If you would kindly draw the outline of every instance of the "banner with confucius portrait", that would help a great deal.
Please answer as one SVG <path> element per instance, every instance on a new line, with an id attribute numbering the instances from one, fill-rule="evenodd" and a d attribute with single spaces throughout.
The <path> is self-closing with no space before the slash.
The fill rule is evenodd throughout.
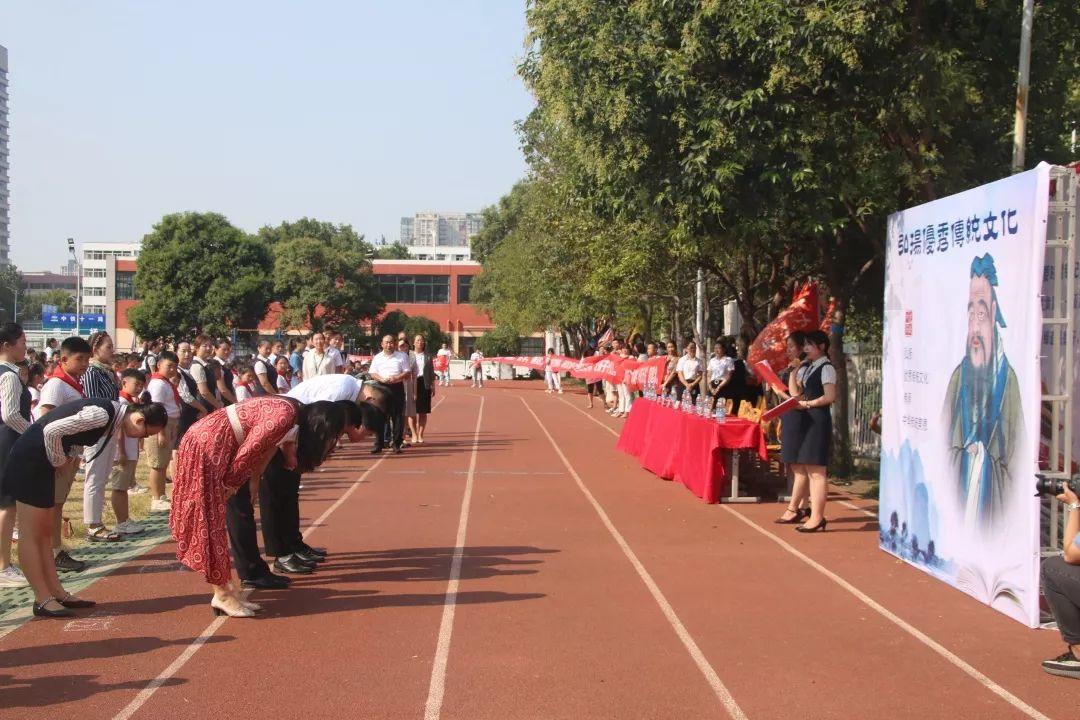
<path id="1" fill-rule="evenodd" d="M 1049 166 L 1043 163 L 1033 170 L 891 215 L 888 221 L 882 367 L 882 436 L 879 520 L 881 548 L 1029 626 L 1039 626 L 1039 502 L 1034 490 L 1039 447 L 1042 319 L 1041 293 L 1048 213 Z"/>

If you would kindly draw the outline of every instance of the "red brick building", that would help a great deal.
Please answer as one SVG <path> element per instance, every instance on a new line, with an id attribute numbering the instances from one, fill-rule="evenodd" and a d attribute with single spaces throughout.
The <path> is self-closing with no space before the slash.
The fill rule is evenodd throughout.
<path id="1" fill-rule="evenodd" d="M 471 353 L 475 340 L 493 328 L 492 320 L 482 311 L 468 301 L 471 284 L 481 267 L 479 263 L 471 261 L 437 262 L 417 260 L 375 260 L 373 266 L 383 297 L 387 299 L 386 312 L 399 310 L 410 316 L 423 316 L 436 322 L 451 339 L 453 349 L 459 356 Z M 138 304 L 134 291 L 133 279 L 138 261 L 116 260 L 110 262 L 107 270 L 106 323 L 119 349 L 135 348 L 137 340 L 127 319 L 127 310 Z M 258 328 L 261 334 L 272 335 L 278 332 L 278 307 L 272 306 Z"/>

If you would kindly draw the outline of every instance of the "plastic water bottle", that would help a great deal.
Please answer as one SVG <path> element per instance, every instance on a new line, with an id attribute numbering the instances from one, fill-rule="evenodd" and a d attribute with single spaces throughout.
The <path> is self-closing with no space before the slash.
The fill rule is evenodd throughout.
<path id="1" fill-rule="evenodd" d="M 715 414 L 715 418 L 717 422 L 725 422 L 726 416 L 726 406 L 722 398 L 717 404 Z"/>

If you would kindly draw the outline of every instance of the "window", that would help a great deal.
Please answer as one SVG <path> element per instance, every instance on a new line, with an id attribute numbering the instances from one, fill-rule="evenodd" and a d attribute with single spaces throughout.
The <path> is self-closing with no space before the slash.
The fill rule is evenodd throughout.
<path id="1" fill-rule="evenodd" d="M 378 275 L 379 291 L 387 303 L 408 303 L 447 304 L 449 300 L 449 275 Z"/>
<path id="2" fill-rule="evenodd" d="M 519 339 L 519 351 L 521 356 L 540 356 L 544 354 L 544 337 L 525 337 Z"/>
<path id="3" fill-rule="evenodd" d="M 93 314 L 104 314 L 105 310 L 104 306 L 88 305 L 84 305 L 81 310 L 82 314 L 86 315 Z"/>
<path id="4" fill-rule="evenodd" d="M 86 296 L 100 296 L 102 297 L 106 295 L 106 288 L 102 287 L 83 287 L 83 294 Z"/>
<path id="5" fill-rule="evenodd" d="M 86 268 L 84 275 L 85 277 L 100 278 L 106 277 L 106 270 L 103 268 Z"/>
<path id="6" fill-rule="evenodd" d="M 135 272 L 116 272 L 115 295 L 115 300 L 130 300 L 137 299 L 134 283 Z"/>
<path id="7" fill-rule="evenodd" d="M 457 281 L 457 302 L 459 303 L 466 304 L 470 302 L 470 298 L 471 284 L 474 276 L 470 275 L 459 275 Z"/>

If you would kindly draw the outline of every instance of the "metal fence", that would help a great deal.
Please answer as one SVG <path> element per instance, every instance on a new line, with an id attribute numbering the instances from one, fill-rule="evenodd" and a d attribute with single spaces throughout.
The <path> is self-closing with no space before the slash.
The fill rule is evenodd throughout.
<path id="1" fill-rule="evenodd" d="M 882 360 L 880 352 L 864 352 L 857 348 L 851 348 L 847 353 L 849 416 L 849 428 L 853 456 L 858 459 L 878 460 L 880 455 L 880 437 L 870 429 L 870 422 L 874 413 L 879 411 L 881 406 Z"/>

